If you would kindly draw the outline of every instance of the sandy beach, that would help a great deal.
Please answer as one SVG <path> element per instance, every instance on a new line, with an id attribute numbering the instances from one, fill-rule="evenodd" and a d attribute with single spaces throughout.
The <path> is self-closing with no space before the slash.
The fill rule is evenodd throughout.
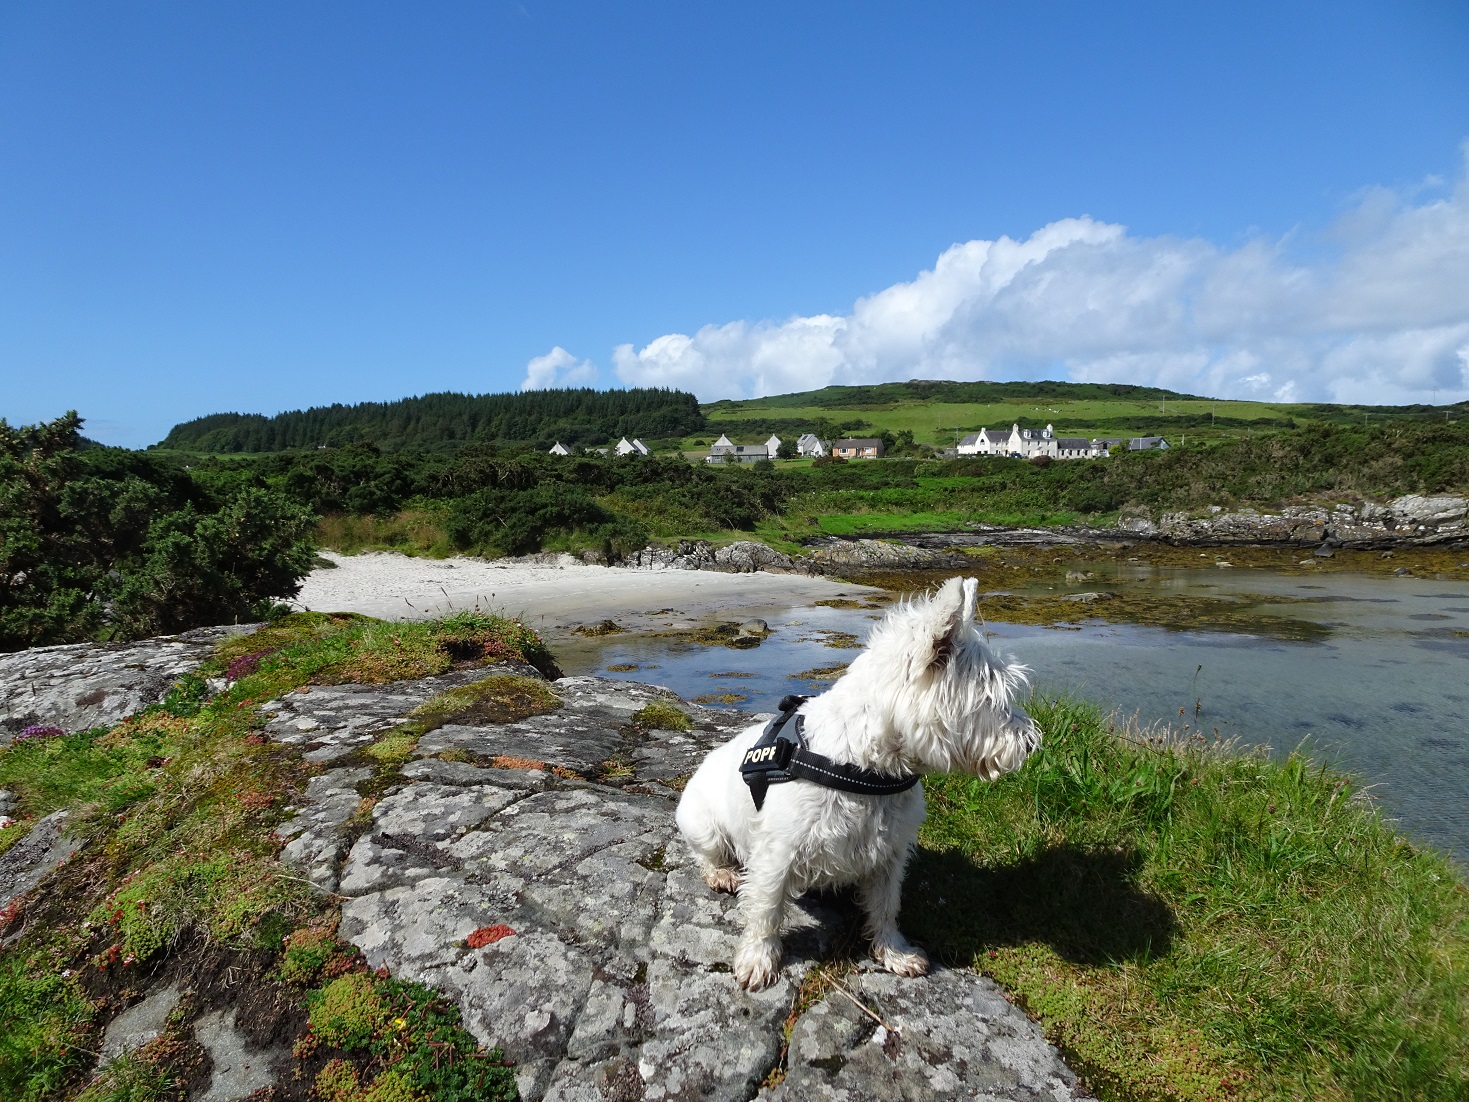
<path id="1" fill-rule="evenodd" d="M 323 557 L 337 565 L 312 571 L 293 605 L 307 610 L 357 612 L 385 619 L 420 619 L 476 607 L 516 616 L 537 630 L 552 635 L 609 618 L 631 632 L 692 625 L 714 616 L 747 618 L 766 615 L 833 597 L 869 592 L 868 587 L 818 577 L 768 573 L 735 574 L 667 569 L 633 569 L 587 565 L 569 556 L 539 556 L 535 560 L 423 559 L 392 553 L 367 553 L 347 557 L 326 551 Z"/>

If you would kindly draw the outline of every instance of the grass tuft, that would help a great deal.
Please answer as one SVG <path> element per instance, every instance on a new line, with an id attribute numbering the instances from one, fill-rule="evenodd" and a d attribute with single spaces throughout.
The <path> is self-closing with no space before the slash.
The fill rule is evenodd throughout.
<path id="1" fill-rule="evenodd" d="M 652 730 L 684 731 L 691 730 L 693 726 L 691 718 L 681 710 L 671 704 L 659 701 L 647 705 L 633 714 L 630 720 L 634 725 Z"/>

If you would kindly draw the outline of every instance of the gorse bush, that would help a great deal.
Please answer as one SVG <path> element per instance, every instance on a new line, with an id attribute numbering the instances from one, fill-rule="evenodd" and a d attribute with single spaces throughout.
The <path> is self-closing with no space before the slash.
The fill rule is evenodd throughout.
<path id="1" fill-rule="evenodd" d="M 189 472 L 144 455 L 107 448 L 79 449 L 80 420 L 73 412 L 53 422 L 15 429 L 0 419 L 0 651 L 83 639 L 135 637 L 248 618 L 273 598 L 293 595 L 311 566 L 313 518 L 308 508 L 264 487 L 242 485 L 216 498 L 191 479 Z"/>

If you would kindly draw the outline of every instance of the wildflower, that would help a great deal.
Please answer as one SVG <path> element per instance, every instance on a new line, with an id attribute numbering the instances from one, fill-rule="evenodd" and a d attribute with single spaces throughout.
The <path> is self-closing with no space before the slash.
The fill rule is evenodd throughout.
<path id="1" fill-rule="evenodd" d="M 23 729 L 14 739 L 15 743 L 32 740 L 56 738 L 65 736 L 66 732 L 61 728 L 51 725 L 31 725 Z"/>

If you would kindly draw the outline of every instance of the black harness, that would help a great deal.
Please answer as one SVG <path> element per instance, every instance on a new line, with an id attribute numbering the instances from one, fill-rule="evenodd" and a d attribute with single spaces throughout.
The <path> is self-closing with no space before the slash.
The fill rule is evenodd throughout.
<path id="1" fill-rule="evenodd" d="M 810 698 L 791 695 L 779 702 L 780 714 L 768 724 L 758 741 L 745 754 L 740 766 L 742 778 L 749 788 L 757 811 L 762 810 L 768 785 L 800 780 L 847 792 L 874 795 L 889 795 L 908 790 L 922 779 L 916 774 L 894 775 L 835 761 L 808 748 L 804 734 L 804 717 L 795 713 Z"/>

